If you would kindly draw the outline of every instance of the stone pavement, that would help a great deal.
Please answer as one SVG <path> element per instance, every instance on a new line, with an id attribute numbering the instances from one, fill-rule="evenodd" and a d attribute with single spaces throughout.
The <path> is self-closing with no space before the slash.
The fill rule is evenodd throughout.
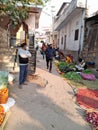
<path id="1" fill-rule="evenodd" d="M 38 52 L 37 61 L 37 74 L 43 78 L 48 81 L 48 83 L 46 87 L 44 88 L 34 83 L 28 83 L 28 85 L 27 86 L 23 86 L 23 89 L 19 89 L 18 86 L 18 75 L 16 75 L 16 81 L 14 85 L 13 86 L 9 86 L 10 92 L 10 96 L 14 98 L 16 101 L 16 102 L 15 106 L 11 109 L 12 113 L 5 127 L 5 130 L 91 130 L 91 129 L 88 124 L 84 121 L 83 117 L 83 113 L 82 109 L 78 107 L 75 103 L 73 99 L 73 92 L 71 88 L 64 79 L 60 77 L 58 73 L 57 74 L 56 69 L 53 65 L 53 69 L 52 73 L 50 73 L 46 70 L 45 61 L 45 59 L 44 61 L 39 53 Z"/>

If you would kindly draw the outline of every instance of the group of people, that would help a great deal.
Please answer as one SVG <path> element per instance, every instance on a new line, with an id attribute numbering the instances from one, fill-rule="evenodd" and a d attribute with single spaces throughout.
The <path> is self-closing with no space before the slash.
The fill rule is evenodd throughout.
<path id="1" fill-rule="evenodd" d="M 42 43 L 41 54 L 43 55 L 43 59 L 46 58 L 46 60 L 47 70 L 48 68 L 50 73 L 52 70 L 52 66 L 53 58 L 55 55 L 55 50 L 52 46 L 52 44 L 48 44 L 46 45 L 43 40 Z"/>
<path id="2" fill-rule="evenodd" d="M 31 54 L 28 49 L 26 43 L 21 44 L 21 47 L 18 49 L 19 63 L 20 70 L 19 75 L 19 87 L 21 90 L 22 86 L 23 85 L 27 85 L 26 81 L 27 79 L 28 67 L 29 57 L 31 57 Z M 55 54 L 56 50 L 52 47 L 52 44 L 48 44 L 46 45 L 43 41 L 42 48 L 41 47 L 42 51 L 43 59 L 46 58 L 46 66 L 48 70 L 49 68 L 49 72 L 53 71 L 52 70 L 52 65 L 53 59 L 56 55 Z M 75 66 L 77 70 L 81 71 L 82 70 L 83 70 L 87 67 L 85 62 L 80 57 L 79 59 L 79 64 Z M 67 60 L 69 61 L 67 57 L 66 61 Z"/>
<path id="3" fill-rule="evenodd" d="M 65 59 L 66 63 L 71 64 L 73 61 L 73 56 L 71 55 L 70 54 L 65 56 L 62 51 L 59 50 L 59 48 L 56 49 L 52 47 L 52 44 L 50 44 L 46 45 L 42 40 L 43 45 L 42 43 L 42 49 L 41 47 L 42 52 L 41 52 L 43 56 L 43 60 L 46 56 L 46 58 L 47 70 L 48 68 L 50 73 L 52 69 L 52 65 L 53 57 L 54 57 L 58 60 L 60 61 L 61 58 Z M 82 59 L 80 57 L 78 62 L 80 63 L 77 65 L 75 65 L 75 69 L 78 71 L 81 71 L 87 68 L 86 62 Z M 56 52 L 58 52 L 57 56 L 56 53 Z"/>
<path id="4" fill-rule="evenodd" d="M 27 81 L 26 83 L 27 79 L 28 67 L 29 57 L 31 57 L 31 55 L 30 51 L 29 51 L 26 43 L 22 43 L 24 44 L 21 44 L 20 48 L 18 50 L 19 64 L 20 71 L 19 74 L 19 88 L 21 89 L 23 85 L 27 85 Z M 52 49 L 52 44 L 48 44 L 46 47 L 46 45 L 43 41 L 42 50 L 43 59 L 46 58 L 46 62 L 47 70 L 48 68 L 50 73 L 52 70 L 52 65 L 54 54 L 55 53 L 53 47 Z"/>

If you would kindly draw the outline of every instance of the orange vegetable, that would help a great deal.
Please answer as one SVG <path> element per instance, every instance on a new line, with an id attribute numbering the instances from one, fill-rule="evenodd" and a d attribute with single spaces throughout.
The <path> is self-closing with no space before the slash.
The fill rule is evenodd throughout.
<path id="1" fill-rule="evenodd" d="M 6 114 L 5 115 L 4 108 L 4 107 L 0 105 L 0 124 L 1 126 L 3 122 Z"/>
<path id="2" fill-rule="evenodd" d="M 7 102 L 8 98 L 8 88 L 3 88 L 5 89 L 1 89 L 0 92 L 0 104 L 5 104 Z"/>

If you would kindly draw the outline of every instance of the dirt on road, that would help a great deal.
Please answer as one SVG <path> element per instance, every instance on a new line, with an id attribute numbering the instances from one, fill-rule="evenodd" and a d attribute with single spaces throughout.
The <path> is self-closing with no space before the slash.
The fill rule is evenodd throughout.
<path id="1" fill-rule="evenodd" d="M 46 86 L 44 87 L 43 88 L 39 81 L 38 82 L 30 82 L 25 86 L 24 84 L 23 89 L 19 89 L 18 86 L 18 74 L 16 74 L 16 80 L 13 86 L 9 86 L 10 94 L 10 96 L 14 98 L 16 102 L 15 106 L 11 109 L 12 112 L 10 117 L 5 127 L 5 130 L 91 130 L 90 126 L 87 124 L 83 118 L 83 110 L 75 104 L 74 100 L 74 96 L 73 92 L 71 88 L 64 79 L 60 77 L 56 71 L 55 67 L 53 67 L 52 73 L 49 73 L 46 69 L 45 62 L 39 54 L 37 57 L 38 60 L 37 65 L 37 69 L 36 73 L 40 78 L 38 79 L 44 79 L 45 83 L 47 82 Z"/>

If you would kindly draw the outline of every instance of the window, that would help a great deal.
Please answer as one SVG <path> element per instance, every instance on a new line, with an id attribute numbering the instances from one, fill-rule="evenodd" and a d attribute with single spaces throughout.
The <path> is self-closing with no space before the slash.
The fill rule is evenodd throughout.
<path id="1" fill-rule="evenodd" d="M 65 34 L 64 45 L 64 50 L 66 50 L 66 36 Z"/>
<path id="2" fill-rule="evenodd" d="M 63 36 L 61 39 L 61 43 L 63 46 Z"/>
<path id="3" fill-rule="evenodd" d="M 79 29 L 75 30 L 75 35 L 74 39 L 75 41 L 78 40 L 79 33 Z"/>
<path id="4" fill-rule="evenodd" d="M 59 38 L 58 40 L 58 47 L 59 45 Z"/>

